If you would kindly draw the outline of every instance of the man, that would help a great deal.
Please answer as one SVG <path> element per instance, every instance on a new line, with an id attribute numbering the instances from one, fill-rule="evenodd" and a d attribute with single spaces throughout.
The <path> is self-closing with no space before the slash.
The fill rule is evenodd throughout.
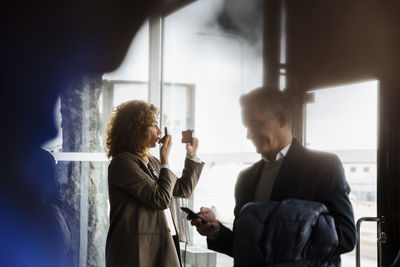
<path id="1" fill-rule="evenodd" d="M 334 220 L 339 243 L 331 255 L 330 262 L 340 267 L 340 254 L 351 251 L 354 247 L 356 242 L 356 232 L 354 221 L 353 209 L 348 197 L 350 189 L 345 179 L 343 168 L 337 156 L 329 153 L 313 151 L 304 148 L 297 140 L 292 138 L 291 129 L 291 118 L 290 107 L 284 93 L 274 88 L 258 88 L 241 97 L 242 114 L 243 122 L 247 129 L 247 136 L 256 147 L 257 153 L 261 154 L 262 159 L 240 173 L 237 180 L 235 190 L 235 197 L 236 205 L 234 209 L 235 219 L 244 205 L 249 202 L 276 201 L 280 202 L 290 198 L 320 202 L 326 206 Z M 232 256 L 233 239 L 234 233 L 217 221 L 213 212 L 207 208 L 202 208 L 198 214 L 207 219 L 208 223 L 202 224 L 199 219 L 192 219 L 191 224 L 196 226 L 199 233 L 207 237 L 208 248 Z"/>

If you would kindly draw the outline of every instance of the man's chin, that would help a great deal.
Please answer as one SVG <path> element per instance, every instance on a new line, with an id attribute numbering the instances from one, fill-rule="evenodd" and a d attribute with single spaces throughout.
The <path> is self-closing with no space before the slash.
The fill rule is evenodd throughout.
<path id="1" fill-rule="evenodd" d="M 259 154 L 264 155 L 266 155 L 270 152 L 268 150 L 264 149 L 257 149 L 256 147 L 256 152 Z"/>
<path id="2" fill-rule="evenodd" d="M 256 151 L 258 154 L 262 154 L 264 151 L 260 148 L 256 147 Z"/>

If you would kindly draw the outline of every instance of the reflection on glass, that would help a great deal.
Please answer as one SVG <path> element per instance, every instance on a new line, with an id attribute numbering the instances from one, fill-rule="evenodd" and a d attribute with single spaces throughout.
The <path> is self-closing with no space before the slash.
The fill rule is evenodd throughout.
<path id="1" fill-rule="evenodd" d="M 376 205 L 377 153 L 377 99 L 378 85 L 377 81 L 371 81 L 333 88 L 329 88 L 312 91 L 315 96 L 315 102 L 306 105 L 306 147 L 333 152 L 341 159 L 347 180 L 351 188 L 350 198 L 354 209 L 355 221 L 362 217 L 375 217 L 377 213 Z M 361 228 L 361 266 L 376 266 L 377 249 L 376 238 L 376 223 L 364 223 Z M 355 262 L 354 251 L 342 257 L 342 267 L 354 266 Z"/>

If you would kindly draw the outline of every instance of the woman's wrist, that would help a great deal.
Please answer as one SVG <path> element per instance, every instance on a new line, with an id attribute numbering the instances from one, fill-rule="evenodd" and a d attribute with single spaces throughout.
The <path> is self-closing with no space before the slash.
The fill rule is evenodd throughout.
<path id="1" fill-rule="evenodd" d="M 187 153 L 186 156 L 190 158 L 192 158 L 196 157 L 196 153 Z"/>

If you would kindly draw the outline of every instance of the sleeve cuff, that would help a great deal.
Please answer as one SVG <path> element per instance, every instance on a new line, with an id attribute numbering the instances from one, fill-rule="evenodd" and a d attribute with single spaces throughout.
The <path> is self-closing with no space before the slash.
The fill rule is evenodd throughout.
<path id="1" fill-rule="evenodd" d="M 197 163 L 204 163 L 200 160 L 201 159 L 196 156 L 197 155 L 193 156 L 190 156 L 188 155 L 185 157 Z"/>
<path id="2" fill-rule="evenodd" d="M 165 168 L 170 170 L 169 164 L 161 164 L 161 168 Z"/>

